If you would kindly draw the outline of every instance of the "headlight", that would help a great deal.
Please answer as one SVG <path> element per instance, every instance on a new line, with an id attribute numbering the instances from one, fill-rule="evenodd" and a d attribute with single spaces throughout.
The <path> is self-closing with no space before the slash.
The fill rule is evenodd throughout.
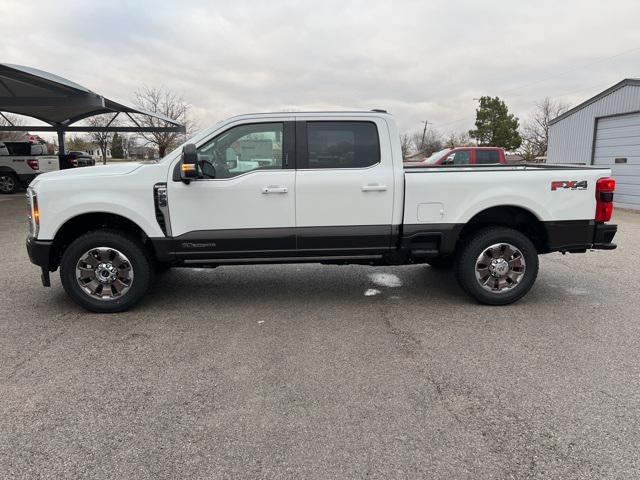
<path id="1" fill-rule="evenodd" d="M 29 230 L 31 235 L 36 239 L 39 232 L 40 217 L 37 196 L 34 190 L 30 186 L 27 190 L 27 196 L 29 211 Z"/>

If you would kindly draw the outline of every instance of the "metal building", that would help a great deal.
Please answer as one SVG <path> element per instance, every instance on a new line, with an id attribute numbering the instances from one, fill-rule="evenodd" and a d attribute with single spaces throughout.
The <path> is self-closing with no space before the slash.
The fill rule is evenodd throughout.
<path id="1" fill-rule="evenodd" d="M 573 108 L 550 122 L 547 163 L 562 163 L 611 166 L 617 184 L 615 197 L 617 206 L 636 209 L 640 209 L 640 79 L 625 79 L 601 93 Z"/>

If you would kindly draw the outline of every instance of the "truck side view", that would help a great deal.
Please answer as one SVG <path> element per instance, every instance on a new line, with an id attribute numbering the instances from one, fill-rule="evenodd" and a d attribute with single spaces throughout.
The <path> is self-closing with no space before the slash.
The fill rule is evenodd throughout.
<path id="1" fill-rule="evenodd" d="M 607 168 L 496 165 L 404 167 L 398 129 L 391 115 L 381 111 L 365 112 L 285 113 L 247 115 L 231 118 L 200 134 L 155 164 L 130 163 L 46 173 L 35 178 L 28 190 L 31 229 L 26 244 L 32 262 L 41 267 L 43 285 L 50 286 L 49 274 L 59 268 L 62 286 L 71 298 L 86 309 L 97 312 L 121 312 L 136 304 L 150 287 L 155 270 L 171 267 L 210 267 L 239 264 L 313 262 L 337 264 L 399 265 L 427 263 L 436 268 L 454 268 L 461 288 L 481 304 L 504 305 L 517 301 L 531 289 L 538 272 L 538 255 L 556 251 L 576 253 L 594 249 L 613 249 L 617 226 L 606 223 L 611 219 L 615 183 Z"/>

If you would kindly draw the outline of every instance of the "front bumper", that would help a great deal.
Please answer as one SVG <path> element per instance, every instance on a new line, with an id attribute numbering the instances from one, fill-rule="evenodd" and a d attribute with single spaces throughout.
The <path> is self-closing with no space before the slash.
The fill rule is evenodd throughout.
<path id="1" fill-rule="evenodd" d="M 612 224 L 596 223 L 594 231 L 593 248 L 596 249 L 612 250 L 617 248 L 617 245 L 614 243 L 612 241 L 617 231 L 617 225 Z"/>
<path id="2" fill-rule="evenodd" d="M 35 239 L 31 236 L 28 236 L 26 242 L 27 251 L 31 262 L 36 265 L 41 267 L 42 274 L 41 277 L 43 286 L 50 286 L 49 272 L 51 271 L 51 252 L 53 241 L 49 240 L 39 240 Z"/>

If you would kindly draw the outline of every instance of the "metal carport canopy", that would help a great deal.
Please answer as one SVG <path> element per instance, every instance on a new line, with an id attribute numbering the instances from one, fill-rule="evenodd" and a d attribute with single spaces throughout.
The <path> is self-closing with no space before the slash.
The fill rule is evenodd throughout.
<path id="1" fill-rule="evenodd" d="M 103 97 L 80 85 L 54 74 L 30 67 L 11 64 L 0 64 L 0 113 L 9 124 L 5 126 L 0 126 L 0 131 L 30 131 L 57 132 L 59 141 L 59 153 L 64 155 L 64 133 L 69 132 L 89 132 L 93 131 L 112 132 L 172 132 L 185 133 L 185 127 L 176 121 L 161 114 L 130 107 Z M 112 121 L 121 113 L 126 115 L 135 126 L 111 126 L 111 121 L 105 126 L 74 126 L 73 124 L 90 117 L 114 112 Z M 1 112 L 8 112 L 27 116 L 41 121 L 49 125 L 14 125 Z M 166 126 L 141 126 L 131 114 L 150 117 L 164 122 Z"/>

